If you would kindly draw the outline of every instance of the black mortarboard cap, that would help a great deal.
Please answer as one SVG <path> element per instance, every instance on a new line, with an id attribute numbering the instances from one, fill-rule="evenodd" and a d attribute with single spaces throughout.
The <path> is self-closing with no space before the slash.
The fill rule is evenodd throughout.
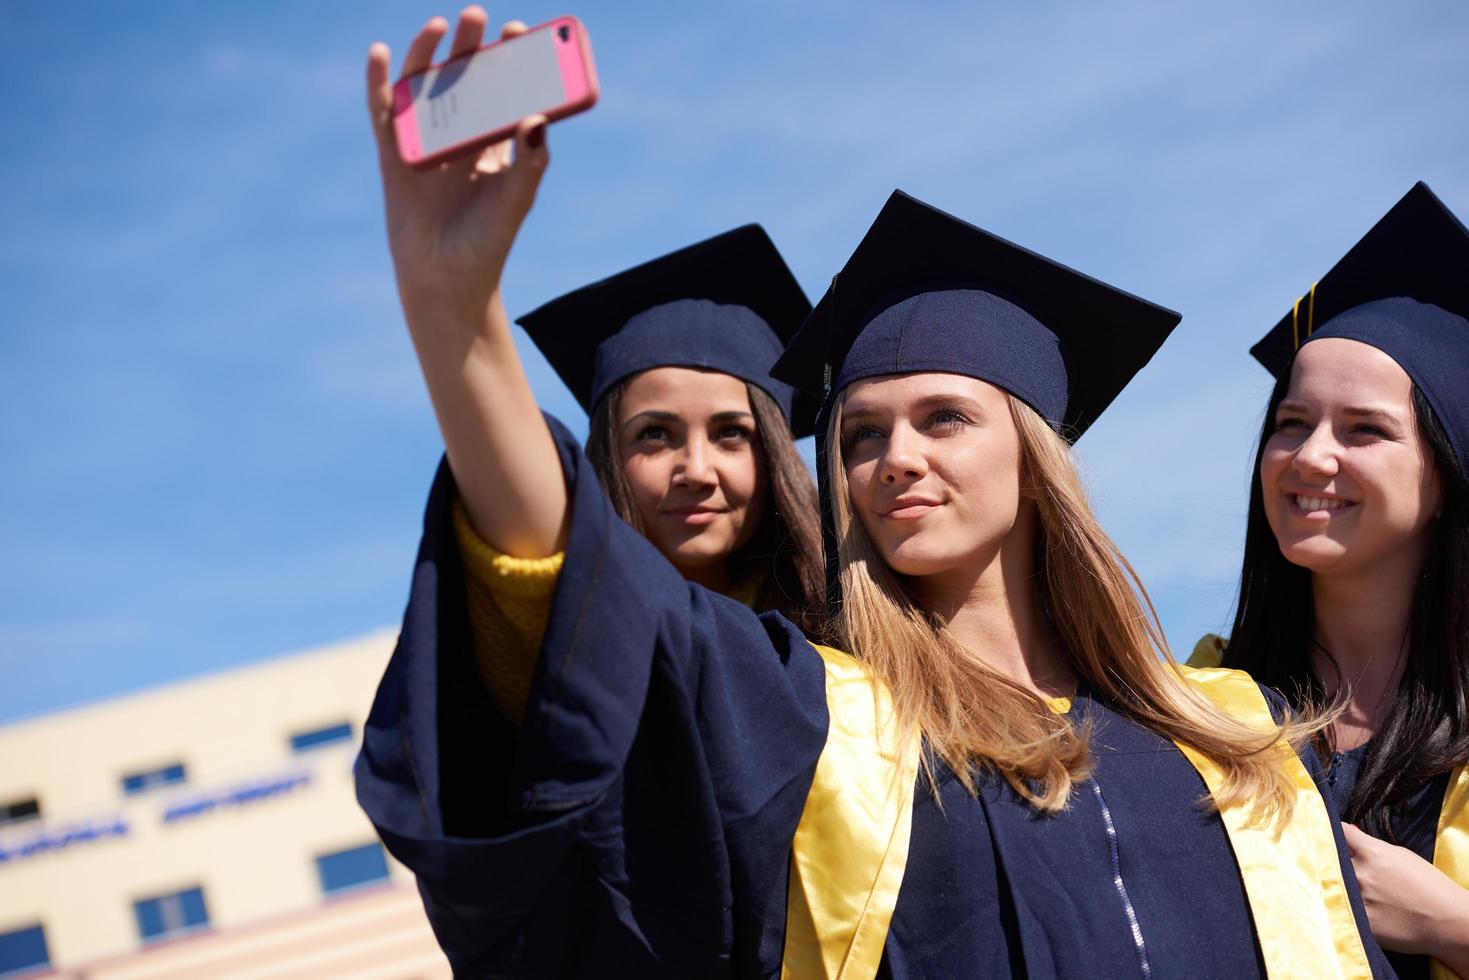
<path id="1" fill-rule="evenodd" d="M 823 418 L 834 394 L 861 377 L 925 371 L 958 373 L 988 381 L 1018 396 L 1071 441 L 1083 434 L 1158 349 L 1181 318 L 1178 314 L 1098 281 L 947 214 L 896 190 L 774 369 L 775 376 L 798 387 L 824 394 Z"/>
<path id="2" fill-rule="evenodd" d="M 1469 313 L 1469 231 L 1423 182 L 1418 183 L 1324 276 L 1313 286 L 1250 352 L 1278 379 L 1287 376 L 1299 347 L 1311 340 L 1334 337 L 1356 340 L 1381 349 L 1402 367 L 1430 403 L 1455 452 L 1462 471 L 1469 462 Z"/>
<path id="3" fill-rule="evenodd" d="M 757 385 L 781 405 L 796 437 L 811 434 L 816 402 L 769 376 L 771 367 L 812 306 L 765 231 L 758 224 L 749 224 L 684 248 L 571 292 L 523 316 L 518 320 L 587 412 L 616 383 L 644 370 L 668 365 L 721 371 Z"/>

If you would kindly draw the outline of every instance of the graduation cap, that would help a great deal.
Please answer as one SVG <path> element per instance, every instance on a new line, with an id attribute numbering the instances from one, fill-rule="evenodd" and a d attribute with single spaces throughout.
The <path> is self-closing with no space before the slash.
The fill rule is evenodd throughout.
<path id="1" fill-rule="evenodd" d="M 1182 317 L 1178 314 L 1098 281 L 947 214 L 896 190 L 772 372 L 783 381 L 823 395 L 823 420 L 836 394 L 856 380 L 881 375 L 929 371 L 964 374 L 995 384 L 1020 398 L 1072 442 L 1092 424 L 1157 350 Z"/>
<path id="2" fill-rule="evenodd" d="M 1267 335 L 1251 348 L 1251 354 L 1278 379 L 1287 377 L 1299 347 L 1312 340 L 1333 337 L 1356 340 L 1378 348 L 1395 360 L 1423 393 L 1448 436 L 1462 470 L 1469 462 L 1469 313 L 1469 231 L 1423 182 L 1419 182 L 1317 283 L 1301 297 Z"/>
<path id="3" fill-rule="evenodd" d="M 765 231 L 758 224 L 749 224 L 684 248 L 571 292 L 517 319 L 587 412 L 613 385 L 641 371 L 668 365 L 720 371 L 756 385 L 778 402 L 797 437 L 811 434 L 817 403 L 770 376 L 769 370 L 812 306 Z"/>

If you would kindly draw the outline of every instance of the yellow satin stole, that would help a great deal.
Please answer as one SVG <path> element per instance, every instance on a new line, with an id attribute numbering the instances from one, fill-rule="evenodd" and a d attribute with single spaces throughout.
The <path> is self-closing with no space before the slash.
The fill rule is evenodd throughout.
<path id="1" fill-rule="evenodd" d="M 899 738 L 887 687 L 874 681 L 859 662 L 844 652 L 816 645 L 825 665 L 829 722 L 827 739 L 793 840 L 782 978 L 870 980 L 878 970 L 907 860 L 920 745 L 917 737 Z"/>
<path id="2" fill-rule="evenodd" d="M 1436 838 L 1433 865 L 1459 885 L 1469 888 L 1469 764 L 1461 764 L 1452 774 L 1441 809 Z M 1458 976 L 1437 960 L 1432 960 L 1430 970 L 1431 980 L 1459 980 Z"/>
<path id="3" fill-rule="evenodd" d="M 817 645 L 825 666 L 830 730 L 793 840 L 782 978 L 793 980 L 870 980 L 878 970 L 901 884 L 909 847 L 919 746 L 917 737 L 902 738 L 895 725 L 889 693 L 850 654 Z M 1221 814 L 1244 881 L 1268 975 L 1273 978 L 1371 977 L 1341 874 L 1327 810 L 1307 771 L 1287 746 L 1281 748 L 1290 758 L 1282 758 L 1298 791 L 1295 818 L 1279 831 L 1248 825 L 1247 814 L 1234 807 Z M 1253 681 L 1239 671 L 1185 671 L 1203 694 L 1235 716 L 1264 727 L 1274 727 L 1268 705 Z M 1180 746 L 1212 792 L 1223 782 L 1218 766 Z"/>
<path id="4" fill-rule="evenodd" d="M 1308 770 L 1288 744 L 1273 747 L 1297 792 L 1292 818 L 1284 827 L 1267 827 L 1252 823 L 1248 809 L 1237 806 L 1220 811 L 1241 874 L 1266 969 L 1270 978 L 1371 978 L 1371 972 L 1344 881 L 1327 808 Z M 1227 669 L 1183 667 L 1184 676 L 1222 711 L 1262 731 L 1276 726 L 1268 704 L 1257 684 L 1245 672 Z M 1184 744 L 1178 747 L 1199 772 L 1212 794 L 1223 786 L 1223 774 L 1215 763 Z"/>
<path id="5" fill-rule="evenodd" d="M 1469 890 L 1469 764 L 1462 764 L 1453 771 L 1441 807 L 1435 842 L 1433 865 L 1455 882 Z M 1214 634 L 1208 634 L 1199 640 L 1188 662 L 1192 667 L 1212 667 L 1220 664 L 1227 641 Z M 1434 959 L 1430 966 L 1430 980 L 1460 980 L 1459 976 Z"/>

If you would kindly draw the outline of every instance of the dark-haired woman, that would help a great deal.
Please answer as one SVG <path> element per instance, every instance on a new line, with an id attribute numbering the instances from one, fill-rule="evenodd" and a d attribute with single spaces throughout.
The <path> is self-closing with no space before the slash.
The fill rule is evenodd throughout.
<path id="1" fill-rule="evenodd" d="M 750 224 L 707 239 L 571 292 L 518 319 L 590 416 L 586 452 L 620 518 L 646 536 L 686 579 L 738 599 L 758 611 L 775 610 L 807 628 L 816 628 L 823 600 L 819 522 L 814 483 L 792 440 L 810 434 L 814 405 L 769 374 L 785 343 L 810 311 L 810 303 L 762 227 Z"/>
<path id="2" fill-rule="evenodd" d="M 1377 224 L 1252 351 L 1278 378 L 1265 418 L 1252 488 L 1239 604 L 1229 643 L 1207 636 L 1190 662 L 1240 668 L 1302 704 L 1340 703 L 1344 712 L 1319 738 L 1331 796 L 1341 813 L 1373 931 L 1403 977 L 1469 975 L 1469 560 L 1469 274 L 1469 234 L 1426 186 L 1420 183 Z"/>
<path id="3" fill-rule="evenodd" d="M 590 416 L 586 453 L 618 516 L 648 539 L 685 579 L 738 600 L 756 611 L 776 610 L 805 629 L 817 629 L 824 600 L 820 534 L 814 481 L 794 445 L 793 434 L 808 434 L 811 412 L 793 390 L 768 375 L 783 346 L 811 306 L 763 229 L 749 224 L 630 269 L 554 300 L 519 320 Z M 555 579 L 544 557 L 502 553 L 477 533 L 467 503 L 453 508 L 459 547 L 471 574 L 466 580 L 471 622 L 482 639 L 478 659 L 498 711 L 518 720 L 531 682 L 539 630 L 527 624 L 548 613 Z M 484 586 L 488 581 L 513 589 L 513 599 Z"/>
<path id="4" fill-rule="evenodd" d="M 792 440 L 810 434 L 813 409 L 768 371 L 811 306 L 764 230 L 749 224 L 658 258 L 549 302 L 519 320 L 591 417 L 587 453 L 619 516 L 649 539 L 682 576 L 761 611 L 774 610 L 806 628 L 816 628 L 823 602 L 821 544 L 814 483 Z M 555 464 L 548 432 L 516 433 L 515 452 L 500 460 L 470 459 L 485 443 L 478 407 L 495 398 L 535 405 L 522 374 L 508 390 L 487 390 L 475 365 L 505 354 L 508 330 L 464 330 L 467 309 L 505 324 L 499 277 L 547 159 L 543 120 L 515 141 L 516 166 L 507 141 L 472 159 L 443 164 L 430 175 L 410 171 L 387 144 L 380 158 L 399 291 L 445 439 L 447 469 L 462 475 L 452 518 L 466 568 L 470 618 L 481 634 L 493 638 L 480 660 L 497 710 L 518 720 L 524 704 L 536 642 L 527 638 L 526 617 L 547 612 L 552 598 L 538 541 L 558 494 L 527 510 L 519 527 L 501 527 L 479 502 L 496 499 L 510 469 Z M 453 47 L 457 55 L 484 29 L 482 11 L 462 22 Z M 505 603 L 479 583 L 489 580 L 515 590 L 516 603 Z M 426 68 L 433 49 L 414 47 L 404 69 Z M 504 35 L 521 34 L 525 25 L 511 23 Z"/>

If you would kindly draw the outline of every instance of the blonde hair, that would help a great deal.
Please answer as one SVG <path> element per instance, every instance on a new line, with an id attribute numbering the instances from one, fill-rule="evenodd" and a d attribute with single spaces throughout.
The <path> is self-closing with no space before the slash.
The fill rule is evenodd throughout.
<path id="1" fill-rule="evenodd" d="M 1322 724 L 1293 721 L 1265 734 L 1229 716 L 1191 688 L 1171 656 L 1153 608 L 1134 570 L 1100 527 L 1090 507 L 1067 443 L 1027 405 L 1007 394 L 1021 448 L 1024 495 L 1034 500 L 1038 517 L 1035 548 L 1038 589 L 1045 614 L 1061 639 L 1072 669 L 1115 710 L 1157 733 L 1189 746 L 1219 765 L 1224 778 L 1214 806 L 1252 805 L 1255 821 L 1288 820 L 1294 804 L 1295 789 L 1279 760 L 1279 743 L 1302 744 Z M 1073 786 L 1091 773 L 1089 731 L 1075 727 L 1034 692 L 1005 677 L 959 645 L 939 619 L 919 606 L 880 556 L 853 515 L 839 437 L 843 399 L 838 398 L 827 435 L 829 477 L 839 554 L 841 604 L 831 612 L 832 640 L 863 660 L 890 688 L 898 724 L 904 732 L 921 731 L 929 750 L 924 756 L 930 780 L 935 778 L 928 757 L 942 759 L 971 793 L 976 791 L 971 768 L 976 765 L 999 774 L 1037 809 L 1053 813 L 1065 807 Z"/>

